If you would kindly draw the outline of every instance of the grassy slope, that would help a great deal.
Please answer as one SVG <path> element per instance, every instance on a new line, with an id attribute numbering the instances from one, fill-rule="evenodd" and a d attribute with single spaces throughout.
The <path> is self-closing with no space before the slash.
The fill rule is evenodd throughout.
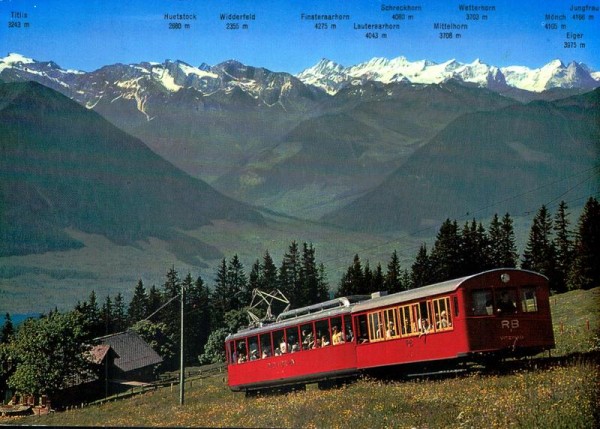
<path id="1" fill-rule="evenodd" d="M 306 392 L 267 397 L 245 398 L 243 394 L 229 392 L 224 383 L 224 375 L 194 381 L 186 390 L 186 406 L 178 406 L 178 389 L 165 388 L 126 400 L 48 416 L 6 420 L 0 423 L 56 425 L 142 426 L 275 427 L 445 427 L 449 428 L 470 427 L 563 427 L 594 428 L 596 423 L 594 409 L 598 402 L 597 383 L 600 373 L 597 363 L 573 359 L 564 364 L 542 369 L 519 370 L 505 375 L 478 374 L 440 380 L 418 380 L 406 382 L 387 382 L 363 380 L 340 389 L 321 391 L 310 385 Z M 590 291 L 576 291 L 552 297 L 552 303 L 557 345 L 554 355 L 578 352 L 585 353 L 599 348 L 598 337 L 600 324 L 600 287 Z"/>

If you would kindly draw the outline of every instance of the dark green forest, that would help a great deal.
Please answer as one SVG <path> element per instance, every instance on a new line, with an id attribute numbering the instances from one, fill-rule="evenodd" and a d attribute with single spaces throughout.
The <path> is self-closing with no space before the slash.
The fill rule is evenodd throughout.
<path id="1" fill-rule="evenodd" d="M 430 249 L 424 244 L 419 248 L 410 266 L 401 266 L 397 252 L 393 252 L 387 262 L 373 265 L 356 253 L 341 279 L 332 285 L 326 277 L 324 264 L 318 261 L 316 248 L 311 244 L 292 241 L 278 266 L 268 251 L 258 257 L 248 271 L 236 255 L 221 260 L 210 285 L 203 278 L 177 272 L 175 267 L 167 268 L 164 284 L 147 286 L 140 280 L 134 285 L 131 299 L 127 303 L 123 295 L 97 297 L 95 290 L 68 312 L 51 311 L 36 319 L 32 317 L 17 327 L 13 325 L 10 314 L 6 314 L 0 335 L 0 392 L 9 389 L 28 394 L 51 394 L 64 388 L 78 375 L 92 370 L 84 355 L 98 337 L 131 329 L 144 338 L 164 359 L 156 374 L 177 368 L 180 343 L 180 295 L 184 290 L 184 351 L 186 365 L 214 363 L 224 360 L 223 342 L 226 336 L 249 324 L 247 311 L 255 289 L 270 292 L 280 291 L 289 301 L 293 309 L 327 300 L 334 296 L 344 296 L 384 291 L 394 293 L 495 268 L 520 267 L 547 275 L 553 294 L 575 289 L 587 289 L 600 285 L 600 204 L 593 196 L 587 202 L 576 223 L 572 224 L 568 206 L 562 201 L 554 214 L 544 204 L 535 214 L 524 251 L 520 256 L 516 248 L 513 220 L 508 212 L 504 216 L 495 215 L 487 226 L 475 219 L 459 224 L 456 220 L 446 219 L 438 230 L 434 244 Z M 284 307 L 272 309 L 275 315 Z"/>

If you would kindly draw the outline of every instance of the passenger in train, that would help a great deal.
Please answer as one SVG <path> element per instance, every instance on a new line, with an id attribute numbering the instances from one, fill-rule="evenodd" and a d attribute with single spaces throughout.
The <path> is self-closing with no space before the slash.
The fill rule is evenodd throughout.
<path id="1" fill-rule="evenodd" d="M 350 326 L 346 325 L 346 330 L 347 332 L 346 337 L 346 341 L 351 342 L 355 341 L 354 340 L 354 335 L 352 330 Z"/>
<path id="2" fill-rule="evenodd" d="M 267 348 L 263 348 L 262 353 L 262 359 L 264 359 L 270 357 L 270 350 Z"/>
<path id="3" fill-rule="evenodd" d="M 501 294 L 501 298 L 497 305 L 497 312 L 501 314 L 512 314 L 516 312 L 516 306 L 510 297 L 507 291 L 503 291 Z"/>
<path id="4" fill-rule="evenodd" d="M 302 343 L 302 347 L 304 350 L 311 349 L 314 347 L 314 340 L 312 332 L 308 332 L 305 328 L 303 331 L 302 329 L 302 339 L 303 337 Z"/>
<path id="5" fill-rule="evenodd" d="M 330 345 L 330 343 L 329 339 L 326 334 L 323 334 L 320 341 L 321 347 L 324 347 Z"/>
<path id="6" fill-rule="evenodd" d="M 440 318 L 437 323 L 437 327 L 438 329 L 442 329 L 447 328 L 451 326 L 450 322 L 448 320 L 447 314 L 445 310 L 440 313 Z"/>
<path id="7" fill-rule="evenodd" d="M 333 326 L 332 330 L 333 330 L 332 340 L 332 344 L 335 345 L 341 344 L 344 343 L 343 336 L 341 331 L 339 331 L 337 326 Z"/>
<path id="8" fill-rule="evenodd" d="M 395 336 L 396 336 L 396 334 L 394 324 L 391 320 L 388 324 L 388 327 L 386 331 L 386 339 L 389 339 Z"/>
<path id="9" fill-rule="evenodd" d="M 240 353 L 239 356 L 237 363 L 238 361 L 238 363 L 242 363 L 246 362 L 246 355 L 244 353 Z"/>
<path id="10" fill-rule="evenodd" d="M 419 321 L 419 332 L 420 330 L 419 336 L 421 336 L 429 333 L 431 327 L 428 319 L 424 318 Z"/>
<path id="11" fill-rule="evenodd" d="M 279 350 L 281 354 L 283 354 L 287 353 L 289 348 L 288 345 L 282 337 L 279 347 Z"/>

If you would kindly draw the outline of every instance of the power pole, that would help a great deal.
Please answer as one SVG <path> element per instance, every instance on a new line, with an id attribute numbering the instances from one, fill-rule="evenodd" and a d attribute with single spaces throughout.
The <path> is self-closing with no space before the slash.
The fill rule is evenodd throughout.
<path id="1" fill-rule="evenodd" d="M 181 284 L 181 294 L 180 317 L 180 398 L 179 402 L 181 406 L 184 404 L 184 390 L 185 378 L 184 371 L 185 373 L 184 362 L 184 288 Z"/>

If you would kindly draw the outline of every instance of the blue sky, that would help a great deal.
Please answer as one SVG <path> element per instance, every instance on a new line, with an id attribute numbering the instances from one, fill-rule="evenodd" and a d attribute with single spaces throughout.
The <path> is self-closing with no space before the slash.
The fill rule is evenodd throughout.
<path id="1" fill-rule="evenodd" d="M 569 9 L 572 4 L 600 6 L 600 0 L 572 1 L 527 0 L 523 1 L 493 0 L 486 1 L 420 0 L 214 0 L 0 0 L 0 57 L 15 52 L 39 60 L 53 60 L 64 68 L 91 71 L 108 64 L 179 59 L 196 66 L 204 62 L 211 65 L 230 59 L 236 59 L 248 65 L 261 66 L 277 71 L 299 72 L 326 58 L 347 66 L 378 57 L 394 58 L 402 55 L 413 61 L 424 59 L 441 62 L 454 58 L 462 62 L 471 62 L 477 58 L 496 66 L 519 65 L 539 67 L 556 58 L 566 63 L 574 60 L 585 63 L 594 70 L 600 70 L 600 12 L 587 11 L 584 21 L 574 20 Z M 435 22 L 467 24 L 468 30 L 455 30 L 451 40 L 440 39 L 441 30 L 434 30 Z M 460 4 L 493 5 L 496 11 L 477 11 L 480 20 L 466 20 L 466 11 L 459 11 Z M 301 13 L 348 14 L 350 20 L 310 21 L 300 19 Z M 355 30 L 354 23 L 399 23 L 399 30 Z M 255 15 L 257 19 L 249 21 L 223 21 L 218 18 L 221 13 L 246 13 Z M 194 13 L 197 19 L 192 21 L 169 21 L 164 19 L 165 13 Z M 383 12 L 381 5 L 418 6 L 422 9 L 415 12 Z M 177 30 L 167 28 L 171 22 L 189 23 L 190 28 Z M 247 29 L 229 30 L 225 28 L 227 22 L 249 25 Z M 545 14 L 566 15 L 563 21 L 545 21 Z M 546 23 L 566 24 L 566 30 L 547 30 Z M 391 18 L 396 13 L 414 16 L 411 21 Z M 584 34 L 580 40 L 566 39 L 567 32 Z M 314 29 L 317 22 L 328 22 L 329 29 Z M 11 12 L 27 13 L 27 18 L 12 18 Z M 565 42 L 576 41 L 576 48 L 565 48 Z M 368 32 L 378 32 L 378 38 L 366 38 Z M 19 22 L 21 27 L 9 27 L 9 22 Z"/>

